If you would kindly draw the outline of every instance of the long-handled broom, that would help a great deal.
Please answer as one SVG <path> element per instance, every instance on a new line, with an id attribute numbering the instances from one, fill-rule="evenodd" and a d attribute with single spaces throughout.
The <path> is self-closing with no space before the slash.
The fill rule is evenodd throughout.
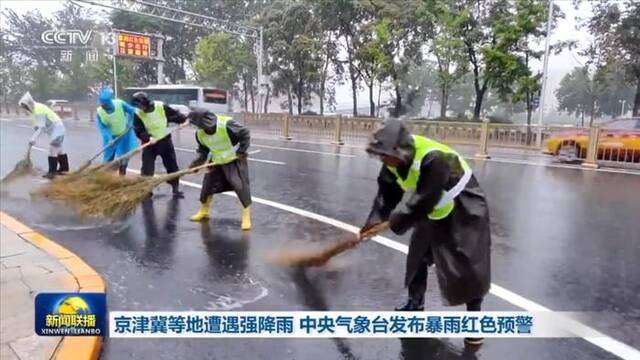
<path id="1" fill-rule="evenodd" d="M 2 184 L 6 184 L 30 173 L 33 171 L 33 164 L 30 156 L 32 147 L 33 146 L 29 145 L 24 159 L 20 160 L 14 167 L 14 169 L 7 174 L 0 182 Z"/>
<path id="2" fill-rule="evenodd" d="M 79 186 L 75 189 L 74 199 L 65 199 L 77 212 L 82 217 L 118 218 L 131 212 L 142 202 L 155 187 L 163 183 L 214 165 L 214 162 L 202 165 L 172 173 L 154 177 L 132 176 L 124 179 L 112 172 L 105 172 L 102 177 L 89 180 L 84 183 L 78 183 Z"/>
<path id="3" fill-rule="evenodd" d="M 271 260 L 275 263 L 284 266 L 293 266 L 302 267 L 321 266 L 328 262 L 331 258 L 343 252 L 356 246 L 367 239 L 375 236 L 385 230 L 388 226 L 387 221 L 379 224 L 375 225 L 364 233 L 355 236 L 351 235 L 348 238 L 338 241 L 323 249 L 319 250 L 302 251 L 298 250 L 290 250 L 282 251 L 271 256 Z"/>
<path id="4" fill-rule="evenodd" d="M 54 181 L 60 183 L 68 183 L 76 180 L 78 176 L 85 174 L 87 169 L 91 166 L 92 162 L 95 160 L 122 138 L 131 130 L 131 127 L 127 127 L 127 129 L 120 135 L 113 139 L 104 147 L 97 153 L 84 163 L 75 170 L 65 175 L 67 176 L 55 178 Z M 112 166 L 116 165 L 115 164 L 115 159 L 108 163 Z M 91 170 L 95 171 L 96 169 Z"/>

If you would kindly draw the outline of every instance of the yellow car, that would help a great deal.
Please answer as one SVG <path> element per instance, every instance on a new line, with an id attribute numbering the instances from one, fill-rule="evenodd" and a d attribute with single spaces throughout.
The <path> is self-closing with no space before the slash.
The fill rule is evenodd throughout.
<path id="1" fill-rule="evenodd" d="M 622 162 L 629 162 L 640 163 L 640 118 L 632 118 L 630 119 L 620 119 L 614 120 L 601 124 L 601 129 L 597 153 L 597 159 Z M 589 130 L 574 130 L 557 134 L 550 137 L 546 143 L 546 153 L 556 156 L 562 161 L 571 162 L 586 158 L 587 151 L 589 140 Z"/>

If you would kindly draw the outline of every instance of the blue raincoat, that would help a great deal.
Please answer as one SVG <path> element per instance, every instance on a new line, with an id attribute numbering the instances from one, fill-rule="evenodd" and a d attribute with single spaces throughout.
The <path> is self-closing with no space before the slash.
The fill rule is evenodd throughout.
<path id="1" fill-rule="evenodd" d="M 123 101 L 118 103 L 120 103 L 127 118 L 127 127 L 129 130 L 114 144 L 108 148 L 106 150 L 103 155 L 104 162 L 109 162 L 115 158 L 125 154 L 134 149 L 138 146 L 138 141 L 133 130 L 133 117 L 135 113 L 135 108 Z M 111 89 L 103 89 L 100 94 L 99 99 L 100 104 L 105 111 L 109 114 L 114 113 L 116 104 L 113 101 L 113 93 Z M 109 127 L 104 124 L 100 117 L 99 112 L 96 115 L 96 123 L 102 137 L 104 148 L 115 138 L 112 133 Z"/>

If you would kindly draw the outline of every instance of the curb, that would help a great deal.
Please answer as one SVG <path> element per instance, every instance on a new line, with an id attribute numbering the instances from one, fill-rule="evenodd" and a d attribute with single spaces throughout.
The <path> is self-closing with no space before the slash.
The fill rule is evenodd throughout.
<path id="1" fill-rule="evenodd" d="M 25 240 L 59 260 L 73 277 L 77 283 L 78 287 L 78 292 L 97 292 L 102 293 L 106 292 L 106 286 L 104 281 L 98 273 L 78 256 L 64 247 L 35 231 L 4 212 L 0 211 L 0 223 L 12 231 Z M 71 337 L 63 337 L 51 358 L 56 360 L 79 359 L 86 359 L 95 360 L 99 358 L 103 340 L 102 337 L 97 336 L 93 337 Z"/>

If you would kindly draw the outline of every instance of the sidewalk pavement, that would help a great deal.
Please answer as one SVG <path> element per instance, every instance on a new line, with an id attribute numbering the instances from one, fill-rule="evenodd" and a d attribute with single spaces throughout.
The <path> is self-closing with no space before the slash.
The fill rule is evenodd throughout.
<path id="1" fill-rule="evenodd" d="M 75 292 L 80 291 L 105 292 L 104 282 L 98 274 L 73 253 L 22 224 L 0 211 L 0 356 L 1 360 L 52 359 L 98 359 L 102 341 L 99 337 L 64 337 L 40 336 L 35 334 L 35 312 L 34 299 L 39 292 Z"/>

